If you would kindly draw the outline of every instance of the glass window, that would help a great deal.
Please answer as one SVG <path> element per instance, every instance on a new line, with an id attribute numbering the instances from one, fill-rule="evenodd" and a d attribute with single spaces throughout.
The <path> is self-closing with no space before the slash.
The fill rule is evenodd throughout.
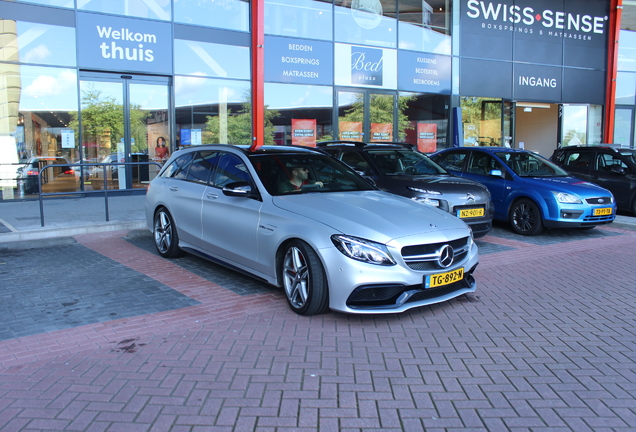
<path id="1" fill-rule="evenodd" d="M 474 97 L 462 97 L 461 102 L 464 142 L 463 146 L 502 146 L 502 100 L 498 99 Z"/>
<path id="2" fill-rule="evenodd" d="M 202 42 L 196 41 L 175 39 L 174 44 L 174 52 L 175 72 L 178 74 L 225 78 L 250 79 L 250 52 L 249 47 L 245 47 Z"/>
<path id="3" fill-rule="evenodd" d="M 15 62 L 62 66 L 76 66 L 75 28 L 70 27 L 58 26 L 24 21 L 2 20 L 3 28 L 3 36 L 0 40 L 0 52 L 2 56 L 1 60 Z"/>
<path id="4" fill-rule="evenodd" d="M 265 0 L 265 13 L 264 22 L 266 34 L 297 37 L 302 38 L 332 40 L 332 16 L 333 18 L 332 0 Z"/>
<path id="5" fill-rule="evenodd" d="M 250 90 L 250 82 L 214 79 L 197 77 L 190 77 L 176 76 L 175 81 L 175 99 L 178 148 L 194 145 L 217 143 L 238 144 L 250 145 L 252 141 Z"/>
<path id="6" fill-rule="evenodd" d="M 567 160 L 565 161 L 565 165 L 567 166 L 579 168 L 589 168 L 591 160 L 593 153 L 591 152 L 571 152 L 568 156 Z"/>
<path id="7" fill-rule="evenodd" d="M 213 179 L 211 183 L 215 186 L 222 188 L 230 183 L 237 182 L 246 182 L 251 184 L 251 178 L 245 164 L 238 156 L 231 154 L 223 154 L 221 157 Z"/>
<path id="8" fill-rule="evenodd" d="M 395 0 L 335 0 L 335 41 L 393 48 L 397 47 L 397 38 L 396 4 Z"/>
<path id="9" fill-rule="evenodd" d="M 207 184 L 211 171 L 218 161 L 219 156 L 219 152 L 206 151 L 198 153 L 194 159 L 188 173 L 187 180 Z"/>
<path id="10" fill-rule="evenodd" d="M 596 160 L 594 169 L 603 171 L 610 172 L 614 169 L 618 168 L 622 168 L 624 171 L 629 169 L 628 165 L 624 162 L 618 157 L 610 154 L 598 154 Z"/>
<path id="11" fill-rule="evenodd" d="M 399 8 L 399 48 L 417 51 L 447 54 L 451 54 L 451 40 L 450 36 L 451 18 L 450 1 L 444 0 L 412 1 L 401 0 Z"/>
<path id="12" fill-rule="evenodd" d="M 77 0 L 77 9 L 84 10 L 108 13 L 135 17 L 157 19 L 168 21 L 171 19 L 171 4 L 170 0 Z"/>
<path id="13" fill-rule="evenodd" d="M 619 45 L 618 66 L 618 71 L 636 71 L 636 32 L 628 30 L 621 30 L 620 33 Z M 621 24 L 631 21 L 623 20 Z"/>
<path id="14" fill-rule="evenodd" d="M 439 156 L 439 158 L 435 158 L 435 162 L 444 168 L 448 170 L 455 171 L 462 171 L 465 159 L 467 156 L 467 152 L 463 151 L 457 152 L 448 152 Z"/>
<path id="15" fill-rule="evenodd" d="M 79 161 L 77 122 L 78 103 L 76 70 L 72 69 L 39 67 L 33 66 L 0 63 L 0 73 L 3 78 L 0 82 L 0 104 L 3 108 L 4 118 L 0 125 L 0 138 L 3 150 L 0 154 L 0 183 L 2 190 L 2 199 L 20 198 L 16 180 L 17 170 L 31 158 L 39 156 L 52 157 L 61 157 L 70 163 Z"/>
<path id="16" fill-rule="evenodd" d="M 182 23 L 244 31 L 249 31 L 249 0 L 225 0 L 221 1 L 209 0 L 174 0 L 174 21 Z"/>
<path id="17" fill-rule="evenodd" d="M 619 144 L 623 147 L 631 147 L 631 136 L 633 116 L 633 108 L 618 107 L 615 109 L 614 126 L 614 134 L 612 143 Z"/>
<path id="18" fill-rule="evenodd" d="M 616 104 L 621 104 L 632 105 L 636 103 L 636 73 L 622 72 L 618 72 L 616 82 Z"/>
<path id="19" fill-rule="evenodd" d="M 331 87 L 265 83 L 265 104 L 267 108 L 266 117 L 266 141 L 270 135 L 269 131 L 273 131 L 273 139 L 271 144 L 284 145 L 292 144 L 297 145 L 315 146 L 317 141 L 327 141 L 333 139 L 332 115 L 333 111 L 333 93 Z"/>
<path id="20" fill-rule="evenodd" d="M 161 173 L 161 177 L 175 177 L 179 172 L 183 173 L 188 166 L 188 164 L 193 157 L 193 153 L 188 153 L 183 156 L 176 159 L 165 168 Z M 184 176 L 182 173 L 181 175 L 183 178 Z"/>
<path id="21" fill-rule="evenodd" d="M 39 4 L 49 6 L 54 6 L 58 7 L 71 8 L 71 9 L 75 8 L 75 4 L 74 0 L 13 0 L 22 3 L 28 3 Z"/>
<path id="22" fill-rule="evenodd" d="M 416 145 L 419 151 L 426 153 L 431 153 L 446 147 L 448 123 L 448 117 L 450 102 L 450 96 L 444 95 L 427 94 L 400 92 L 398 100 L 398 134 L 401 141 L 410 144 Z"/>
<path id="23" fill-rule="evenodd" d="M 562 141 L 563 145 L 583 145 L 587 144 L 588 107 L 585 105 L 569 105 L 563 104 L 562 131 Z"/>

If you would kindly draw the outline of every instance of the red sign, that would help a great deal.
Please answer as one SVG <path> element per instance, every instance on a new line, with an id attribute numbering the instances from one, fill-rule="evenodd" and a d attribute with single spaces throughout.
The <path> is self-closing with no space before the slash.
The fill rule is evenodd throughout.
<path id="1" fill-rule="evenodd" d="M 392 141 L 392 124 L 376 123 L 371 123 L 371 141 L 375 142 L 380 141 Z"/>
<path id="2" fill-rule="evenodd" d="M 433 123 L 418 123 L 417 128 L 417 145 L 420 152 L 427 153 L 436 152 L 437 136 L 437 124 Z"/>
<path id="3" fill-rule="evenodd" d="M 291 125 L 292 145 L 299 145 L 303 146 L 316 147 L 316 119 L 291 119 Z"/>
<path id="4" fill-rule="evenodd" d="M 358 141 L 362 142 L 362 122 L 355 122 L 339 121 L 339 132 L 341 140 Z"/>

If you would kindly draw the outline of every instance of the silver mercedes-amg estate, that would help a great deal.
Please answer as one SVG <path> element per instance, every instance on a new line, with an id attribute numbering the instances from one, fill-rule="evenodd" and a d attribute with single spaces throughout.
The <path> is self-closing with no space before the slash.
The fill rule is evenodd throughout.
<path id="1" fill-rule="evenodd" d="M 146 199 L 146 217 L 159 254 L 166 258 L 176 257 L 186 251 L 250 275 L 284 289 L 287 300 L 292 310 L 302 315 L 323 313 L 329 309 L 352 313 L 392 313 L 447 300 L 477 289 L 473 273 L 478 263 L 478 250 L 469 227 L 461 220 L 445 212 L 375 188 L 345 164 L 316 149 L 282 146 L 262 147 L 252 152 L 243 147 L 226 145 L 203 145 L 175 152 L 150 184 Z"/>

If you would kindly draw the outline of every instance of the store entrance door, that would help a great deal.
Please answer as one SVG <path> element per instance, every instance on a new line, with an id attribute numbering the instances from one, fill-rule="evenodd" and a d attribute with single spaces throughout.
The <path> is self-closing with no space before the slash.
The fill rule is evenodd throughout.
<path id="1" fill-rule="evenodd" d="M 397 121 L 396 116 L 397 96 L 395 92 L 390 92 L 366 89 L 359 89 L 339 88 L 337 92 L 337 129 L 338 139 L 363 142 L 386 142 L 397 141 L 395 134 Z"/>
<path id="2" fill-rule="evenodd" d="M 169 77 L 160 77 L 82 72 L 80 78 L 81 109 L 80 114 L 82 155 L 85 163 L 143 162 L 139 165 L 126 165 L 103 167 L 90 167 L 83 169 L 84 190 L 102 190 L 105 184 L 108 189 L 126 189 L 145 188 L 159 169 L 156 165 L 142 164 L 151 161 L 163 161 L 171 151 L 169 144 L 171 119 L 169 107 L 170 81 Z"/>

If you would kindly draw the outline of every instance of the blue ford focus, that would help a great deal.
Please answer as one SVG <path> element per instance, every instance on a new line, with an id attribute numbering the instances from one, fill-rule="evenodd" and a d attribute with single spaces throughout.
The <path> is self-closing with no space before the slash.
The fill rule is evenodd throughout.
<path id="1" fill-rule="evenodd" d="M 514 231 L 523 235 L 537 235 L 545 228 L 593 228 L 598 225 L 611 223 L 615 219 L 616 211 L 615 199 L 610 191 L 594 184 L 577 179 L 542 156 L 530 151 L 498 147 L 461 147 L 442 150 L 432 155 L 431 159 L 455 175 L 475 180 L 485 185 L 490 191 L 495 207 L 495 219 L 509 222 Z"/>

